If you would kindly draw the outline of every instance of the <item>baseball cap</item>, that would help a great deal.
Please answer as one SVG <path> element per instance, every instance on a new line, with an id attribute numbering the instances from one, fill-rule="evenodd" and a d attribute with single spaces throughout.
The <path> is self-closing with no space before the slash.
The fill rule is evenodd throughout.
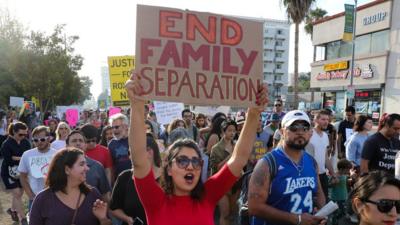
<path id="1" fill-rule="evenodd" d="M 298 121 L 304 121 L 311 125 L 310 119 L 309 119 L 308 115 L 304 112 L 300 110 L 295 110 L 288 112 L 283 118 L 281 122 L 282 127 L 286 127 L 290 126 L 293 122 Z"/>
<path id="2" fill-rule="evenodd" d="M 236 116 L 235 120 L 236 124 L 240 125 L 238 124 L 244 124 L 245 120 L 245 117 L 241 115 L 237 116 Z"/>

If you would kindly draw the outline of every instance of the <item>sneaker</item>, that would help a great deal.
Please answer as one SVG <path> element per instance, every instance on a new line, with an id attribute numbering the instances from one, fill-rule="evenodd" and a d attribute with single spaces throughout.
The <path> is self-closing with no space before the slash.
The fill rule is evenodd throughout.
<path id="1" fill-rule="evenodd" d="M 19 220 L 17 212 L 12 210 L 10 207 L 7 211 L 7 212 L 11 217 L 14 222 L 18 222 Z"/>
<path id="2" fill-rule="evenodd" d="M 28 225 L 28 222 L 26 218 L 22 218 L 24 219 L 21 219 L 21 223 L 19 224 L 24 225 Z"/>

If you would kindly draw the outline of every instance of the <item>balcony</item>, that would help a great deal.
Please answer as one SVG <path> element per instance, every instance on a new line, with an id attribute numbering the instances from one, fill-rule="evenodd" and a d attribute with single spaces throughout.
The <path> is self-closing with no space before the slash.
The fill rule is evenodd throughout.
<path id="1" fill-rule="evenodd" d="M 276 48 L 276 50 L 284 51 L 288 50 L 286 49 L 288 48 L 283 45 L 277 45 Z"/>
<path id="2" fill-rule="evenodd" d="M 274 57 L 272 52 L 271 54 L 267 54 L 267 56 L 263 56 L 263 61 L 273 62 L 274 61 Z"/>
<path id="3" fill-rule="evenodd" d="M 282 40 L 286 40 L 287 38 L 287 36 L 283 34 L 278 34 L 274 37 L 277 39 Z"/>
<path id="4" fill-rule="evenodd" d="M 277 69 L 279 68 L 275 69 L 275 73 L 280 73 L 284 74 L 288 71 L 285 71 L 283 68 Z"/>
<path id="5" fill-rule="evenodd" d="M 274 50 L 275 46 L 273 43 L 266 43 L 268 44 L 264 44 L 264 49 Z"/>
<path id="6" fill-rule="evenodd" d="M 285 62 L 288 60 L 282 57 L 275 57 L 275 61 L 278 62 Z"/>
<path id="7" fill-rule="evenodd" d="M 271 39 L 275 38 L 275 35 L 273 33 L 269 33 L 264 31 L 264 38 L 273 38 Z"/>

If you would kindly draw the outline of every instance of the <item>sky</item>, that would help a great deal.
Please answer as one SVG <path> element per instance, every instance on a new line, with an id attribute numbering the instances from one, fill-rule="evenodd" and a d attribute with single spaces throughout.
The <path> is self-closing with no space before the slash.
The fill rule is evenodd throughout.
<path id="1" fill-rule="evenodd" d="M 99 0 L 95 1 L 69 0 L 0 0 L 0 8 L 6 9 L 29 30 L 42 31 L 50 34 L 57 24 L 66 24 L 67 35 L 77 35 L 81 38 L 75 43 L 75 52 L 84 57 L 84 66 L 78 75 L 89 76 L 93 81 L 91 91 L 95 99 L 101 92 L 101 81 L 100 70 L 102 66 L 107 66 L 107 56 L 135 55 L 136 4 L 140 4 L 184 9 L 222 14 L 241 16 L 283 20 L 287 19 L 284 8 L 280 3 L 280 0 L 165 0 Z M 304 31 L 301 25 L 299 43 L 299 72 L 309 72 L 313 54 L 313 50 L 310 38 Z M 323 8 L 331 15 L 344 11 L 344 4 L 354 4 L 354 0 L 317 0 L 316 6 Z M 294 26 L 291 27 L 289 58 L 289 73 L 293 73 L 294 43 Z M 360 6 L 373 0 L 358 0 Z"/>

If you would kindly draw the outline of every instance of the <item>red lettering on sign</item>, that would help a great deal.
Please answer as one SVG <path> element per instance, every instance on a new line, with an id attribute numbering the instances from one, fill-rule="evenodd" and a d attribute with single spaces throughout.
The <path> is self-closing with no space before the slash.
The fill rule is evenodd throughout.
<path id="1" fill-rule="evenodd" d="M 200 94 L 200 87 L 202 88 L 202 92 L 203 92 L 205 97 L 208 99 L 212 98 L 211 97 L 211 95 L 208 95 L 207 90 L 205 84 L 206 86 L 207 80 L 207 76 L 202 73 L 197 73 L 196 80 L 196 95 L 197 97 L 201 97 Z"/>
<path id="2" fill-rule="evenodd" d="M 163 37 L 172 38 L 182 38 L 182 32 L 172 31 L 169 29 L 175 27 L 175 23 L 174 19 L 182 19 L 182 13 L 178 12 L 162 10 L 160 10 L 159 19 L 159 36 Z"/>
<path id="3" fill-rule="evenodd" d="M 143 94 L 145 95 L 149 94 L 153 91 L 154 85 L 154 83 L 152 79 L 151 80 L 151 76 L 146 76 L 148 75 L 144 72 L 148 72 L 147 71 L 151 73 L 153 69 L 154 68 L 149 67 L 145 67 L 141 69 L 140 73 L 142 77 L 144 82 L 143 87 Z M 149 87 L 149 89 L 147 90 L 144 88 Z M 146 82 L 148 83 L 146 86 Z"/>
<path id="4" fill-rule="evenodd" d="M 213 46 L 212 63 L 212 71 L 215 72 L 219 72 L 220 68 L 220 47 L 218 46 Z"/>
<path id="5" fill-rule="evenodd" d="M 222 91 L 221 85 L 219 79 L 219 77 L 218 76 L 214 76 L 214 78 L 211 89 L 210 95 L 213 96 L 214 96 L 214 92 L 216 88 L 219 93 L 220 97 L 219 97 L 220 99 L 224 99 L 224 97 Z"/>
<path id="6" fill-rule="evenodd" d="M 188 13 L 187 16 L 187 40 L 196 40 L 196 30 L 199 32 L 208 43 L 215 44 L 216 42 L 216 22 L 217 18 L 214 16 L 210 16 L 208 19 L 208 29 L 204 26 L 202 22 L 198 19 L 197 15 Z"/>
<path id="7" fill-rule="evenodd" d="M 238 87 L 237 85 L 236 87 L 238 91 L 238 95 L 240 100 L 246 100 L 248 95 L 248 89 L 246 80 L 242 78 L 240 78 L 238 83 Z M 243 92 L 244 89 L 244 94 Z"/>
<path id="8" fill-rule="evenodd" d="M 173 61 L 174 67 L 181 67 L 181 64 L 178 51 L 176 47 L 175 41 L 171 40 L 168 40 L 162 52 L 160 59 L 158 63 L 160 65 L 167 65 L 169 60 L 172 59 Z"/>
<path id="9" fill-rule="evenodd" d="M 153 39 L 141 39 L 141 54 L 140 61 L 142 64 L 146 64 L 150 63 L 148 61 L 150 56 L 153 56 L 153 52 L 150 48 L 149 50 L 149 46 L 153 46 L 160 47 L 161 45 L 161 40 Z"/>
<path id="10" fill-rule="evenodd" d="M 197 51 L 193 49 L 192 45 L 189 43 L 183 43 L 182 67 L 185 68 L 189 68 L 189 57 L 195 61 L 198 61 L 201 57 L 202 59 L 202 69 L 205 70 L 210 70 L 210 46 L 208 45 L 201 45 L 197 50 Z"/>
<path id="11" fill-rule="evenodd" d="M 156 68 L 155 73 L 155 94 L 159 96 L 165 96 L 165 91 L 164 91 L 160 89 L 164 86 L 162 85 L 159 84 L 162 83 L 164 79 L 163 77 L 164 77 L 162 73 L 166 71 L 165 70 L 164 68 Z"/>
<path id="12" fill-rule="evenodd" d="M 255 60 L 257 56 L 258 52 L 256 51 L 251 51 L 251 52 L 248 57 L 246 55 L 244 51 L 244 50 L 239 48 L 237 51 L 243 63 L 243 65 L 242 69 L 240 73 L 246 75 L 248 75 Z"/>
<path id="13" fill-rule="evenodd" d="M 236 45 L 240 43 L 242 39 L 243 33 L 242 28 L 238 22 L 225 18 L 222 18 L 221 21 L 221 44 L 232 45 Z M 230 30 L 231 30 L 235 33 L 232 35 L 230 35 Z"/>
<path id="14" fill-rule="evenodd" d="M 173 86 L 178 83 L 178 73 L 174 70 L 168 70 L 168 80 L 167 87 L 168 85 L 167 89 L 168 87 L 167 95 L 170 96 L 171 96 L 171 91 Z"/>
<path id="15" fill-rule="evenodd" d="M 224 47 L 223 50 L 223 57 L 224 55 L 223 62 L 223 72 L 231 73 L 236 74 L 238 73 L 238 67 L 236 66 L 232 66 L 231 63 L 231 49 L 228 47 Z"/>

